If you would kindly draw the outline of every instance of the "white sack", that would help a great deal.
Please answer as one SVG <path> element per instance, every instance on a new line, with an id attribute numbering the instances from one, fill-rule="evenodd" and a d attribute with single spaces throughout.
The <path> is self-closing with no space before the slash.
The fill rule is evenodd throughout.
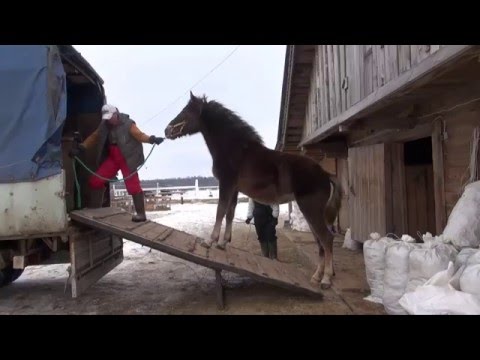
<path id="1" fill-rule="evenodd" d="M 311 230 L 307 222 L 298 206 L 298 205 L 294 200 L 292 203 L 292 211 L 290 215 L 290 224 L 292 229 L 297 231 L 310 232 Z"/>
<path id="2" fill-rule="evenodd" d="M 365 299 L 379 303 L 382 303 L 383 293 L 383 281 L 385 265 L 385 255 L 388 245 L 394 243 L 396 240 L 386 237 L 375 240 L 372 238 L 366 241 L 363 246 L 367 282 L 370 288 L 371 295 Z M 372 234 L 374 238 L 378 237 Z"/>
<path id="3" fill-rule="evenodd" d="M 460 277 L 460 291 L 471 294 L 478 297 L 480 300 L 480 264 L 473 265 L 467 266 Z"/>
<path id="4" fill-rule="evenodd" d="M 407 315 L 407 313 L 399 303 L 399 299 L 403 296 L 408 282 L 409 266 L 409 256 L 411 251 L 416 248 L 420 247 L 420 244 L 415 244 L 408 242 L 401 241 L 390 245 L 389 246 L 386 252 L 385 261 L 383 303 L 386 312 L 391 315 Z"/>
<path id="5" fill-rule="evenodd" d="M 478 251 L 474 253 L 468 258 L 466 265 L 469 266 L 480 264 L 480 251 Z"/>
<path id="6" fill-rule="evenodd" d="M 424 286 L 420 286 L 413 292 L 405 293 L 399 301 L 400 305 L 411 315 L 475 315 L 480 314 L 480 299 L 464 292 L 458 291 L 451 285 L 458 280 L 459 274 L 464 270 L 463 266 L 459 271 L 455 272 L 453 262 L 449 262 L 447 269 L 436 274 L 426 282 Z"/>
<path id="7" fill-rule="evenodd" d="M 456 271 L 466 264 L 470 257 L 478 252 L 480 252 L 478 249 L 468 248 L 463 248 L 459 253 L 456 258 L 455 263 L 455 269 Z M 479 258 L 479 262 L 480 264 L 480 260 Z"/>
<path id="8" fill-rule="evenodd" d="M 446 226 L 443 235 L 446 239 L 451 241 L 458 248 L 470 247 L 472 248 L 479 247 L 480 243 L 480 181 L 477 181 L 466 186 L 462 195 L 456 204 L 450 215 Z"/>
<path id="9" fill-rule="evenodd" d="M 399 301 L 400 305 L 411 315 L 480 315 L 480 299 L 470 294 L 456 290 L 449 286 L 424 285 L 419 287 L 413 292 L 405 293 Z"/>
<path id="10" fill-rule="evenodd" d="M 450 261 L 454 262 L 458 252 L 453 246 L 446 244 L 438 244 L 434 245 L 430 244 L 425 244 L 420 248 L 415 249 L 410 252 L 409 261 L 409 278 L 406 290 L 406 292 L 414 291 L 416 287 L 423 285 L 433 276 L 442 270 L 446 270 Z"/>
<path id="11" fill-rule="evenodd" d="M 353 251 L 360 250 L 361 248 L 361 243 L 360 243 L 356 241 L 351 238 L 351 228 L 347 229 L 344 239 L 344 244 L 343 242 L 342 248 L 345 248 Z"/>

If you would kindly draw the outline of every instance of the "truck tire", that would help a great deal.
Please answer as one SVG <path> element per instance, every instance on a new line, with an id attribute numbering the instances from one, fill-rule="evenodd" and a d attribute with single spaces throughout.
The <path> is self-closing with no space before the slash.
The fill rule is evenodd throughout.
<path id="1" fill-rule="evenodd" d="M 22 274 L 24 270 L 25 269 L 13 269 L 13 266 L 11 266 L 0 270 L 0 287 L 2 287 L 6 286 L 10 284 L 19 278 Z"/>

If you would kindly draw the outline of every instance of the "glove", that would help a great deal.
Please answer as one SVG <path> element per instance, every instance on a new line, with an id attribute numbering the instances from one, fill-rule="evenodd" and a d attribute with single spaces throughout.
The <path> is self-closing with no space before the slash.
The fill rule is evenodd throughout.
<path id="1" fill-rule="evenodd" d="M 250 224 L 250 223 L 252 219 L 253 218 L 247 218 L 245 222 L 246 224 Z"/>
<path id="2" fill-rule="evenodd" d="M 151 144 L 155 144 L 154 143 L 158 145 L 160 145 L 164 140 L 164 138 L 154 136 L 153 134 L 152 137 L 151 135 L 149 141 Z"/>
<path id="3" fill-rule="evenodd" d="M 80 144 L 77 146 L 72 147 L 72 148 L 69 153 L 69 157 L 74 158 L 72 157 L 76 157 L 85 152 L 85 147 L 82 145 Z"/>

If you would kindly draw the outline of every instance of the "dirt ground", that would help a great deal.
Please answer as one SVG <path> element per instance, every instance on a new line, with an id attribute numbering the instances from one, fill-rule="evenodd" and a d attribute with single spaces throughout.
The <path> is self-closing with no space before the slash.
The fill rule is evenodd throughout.
<path id="1" fill-rule="evenodd" d="M 335 315 L 358 314 L 384 314 L 382 306 L 362 300 L 368 294 L 362 253 L 341 249 L 341 239 L 336 240 L 334 253 L 336 275 L 333 288 L 324 292 L 324 300 L 317 300 L 265 284 L 231 273 L 223 273 L 227 285 L 225 310 L 217 310 L 215 298 L 215 276 L 214 271 L 128 241 L 124 242 L 124 261 L 77 299 L 73 299 L 69 288 L 65 291 L 68 264 L 28 267 L 20 278 L 10 286 L 0 289 L 0 314 L 191 314 L 321 314 Z M 310 234 L 286 230 L 280 225 L 278 231 L 279 261 L 294 263 L 309 276 L 313 273 L 317 251 Z M 232 245 L 259 254 L 260 249 L 253 226 L 245 225 L 240 216 L 235 220 Z M 194 224 L 197 233 L 204 234 L 209 232 L 213 223 L 211 212 L 199 207 L 198 211 L 206 218 L 196 218 L 198 223 Z M 182 224 L 178 213 L 173 212 L 154 220 L 167 225 L 173 225 L 181 229 L 191 229 L 191 222 Z M 278 223 L 283 224 L 284 217 Z M 152 214 L 152 219 L 159 215 Z"/>

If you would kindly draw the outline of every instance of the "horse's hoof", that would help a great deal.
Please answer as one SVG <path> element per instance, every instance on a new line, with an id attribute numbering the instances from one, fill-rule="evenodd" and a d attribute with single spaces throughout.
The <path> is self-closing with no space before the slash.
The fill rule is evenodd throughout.
<path id="1" fill-rule="evenodd" d="M 331 284 L 329 283 L 321 283 L 321 285 L 320 285 L 322 290 L 326 290 L 331 288 Z"/>
<path id="2" fill-rule="evenodd" d="M 227 249 L 226 248 L 226 244 L 224 243 L 217 243 L 216 246 L 216 248 L 223 250 Z"/>
<path id="3" fill-rule="evenodd" d="M 209 243 L 204 240 L 204 241 L 201 242 L 201 246 L 206 248 L 210 248 L 211 247 L 211 243 Z"/>
<path id="4" fill-rule="evenodd" d="M 315 284 L 316 284 L 320 283 L 321 279 L 316 277 L 317 276 L 312 276 L 310 281 Z"/>

